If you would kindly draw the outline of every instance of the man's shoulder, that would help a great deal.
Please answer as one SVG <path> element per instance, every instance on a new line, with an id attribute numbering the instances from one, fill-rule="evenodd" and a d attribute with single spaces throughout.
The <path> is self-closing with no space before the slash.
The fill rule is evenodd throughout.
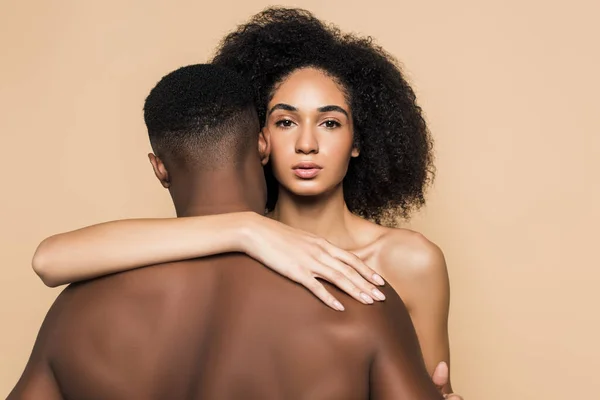
<path id="1" fill-rule="evenodd" d="M 84 308 L 90 313 L 99 312 L 111 319 L 111 314 L 117 310 L 121 313 L 150 308 L 155 308 L 159 309 L 162 303 L 173 303 L 187 292 L 199 289 L 210 283 L 209 269 L 202 268 L 199 259 L 153 265 L 71 284 L 60 294 L 57 300 L 65 310 Z M 77 317 L 74 312 L 73 318 Z"/>
<path id="2" fill-rule="evenodd" d="M 64 340 L 68 340 L 81 348 L 88 348 L 90 341 L 104 344 L 110 342 L 121 343 L 130 342 L 133 334 L 145 337 L 147 333 L 157 330 L 157 325 L 177 327 L 185 325 L 186 319 L 200 314 L 194 312 L 193 306 L 207 302 L 208 288 L 212 283 L 210 276 L 189 272 L 200 267 L 195 261 L 157 265 L 72 284 L 67 287 L 58 297 L 53 307 L 60 313 L 60 327 L 57 331 Z M 80 336 L 81 340 L 72 340 L 76 336 Z"/>

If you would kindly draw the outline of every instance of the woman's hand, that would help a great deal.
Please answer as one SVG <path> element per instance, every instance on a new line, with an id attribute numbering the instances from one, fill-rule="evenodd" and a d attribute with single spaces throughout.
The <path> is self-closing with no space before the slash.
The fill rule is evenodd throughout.
<path id="1" fill-rule="evenodd" d="M 242 246 L 245 253 L 280 274 L 304 286 L 331 308 L 340 311 L 344 310 L 343 306 L 325 287 L 317 278 L 325 280 L 333 284 L 364 304 L 371 304 L 375 301 L 385 300 L 383 293 L 377 289 L 375 285 L 384 285 L 384 280 L 377 273 L 362 262 L 358 257 L 351 253 L 335 246 L 324 239 L 303 231 L 293 228 L 271 219 L 261 217 L 247 227 L 246 239 Z"/>
<path id="2" fill-rule="evenodd" d="M 432 376 L 433 381 L 436 386 L 445 399 L 450 400 L 464 400 L 460 395 L 452 393 L 445 393 L 444 388 L 449 382 L 449 372 L 447 363 L 442 361 L 438 365 L 435 370 Z"/>
<path id="3" fill-rule="evenodd" d="M 337 310 L 343 310 L 341 303 L 331 295 L 316 278 L 327 280 L 363 303 L 368 304 L 385 299 L 382 293 L 375 288 L 374 284 L 384 284 L 383 279 L 354 255 L 338 248 L 320 238 L 252 212 L 235 213 L 179 218 L 153 219 L 137 219 L 107 222 L 52 236 L 44 240 L 37 249 L 33 262 L 34 269 L 47 286 L 54 286 L 94 278 L 146 266 L 232 252 L 243 252 L 277 272 L 303 285 L 329 306 Z"/>

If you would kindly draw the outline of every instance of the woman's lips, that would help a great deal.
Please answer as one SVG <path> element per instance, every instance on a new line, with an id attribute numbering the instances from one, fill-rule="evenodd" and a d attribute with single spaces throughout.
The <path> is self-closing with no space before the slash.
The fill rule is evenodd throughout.
<path id="1" fill-rule="evenodd" d="M 310 179 L 315 177 L 320 173 L 321 169 L 315 168 L 311 169 L 295 169 L 294 172 L 297 176 L 303 179 Z"/>
<path id="2" fill-rule="evenodd" d="M 310 179 L 315 177 L 319 174 L 322 169 L 322 167 L 312 162 L 300 162 L 293 167 L 293 172 L 294 170 L 295 175 L 302 179 Z"/>

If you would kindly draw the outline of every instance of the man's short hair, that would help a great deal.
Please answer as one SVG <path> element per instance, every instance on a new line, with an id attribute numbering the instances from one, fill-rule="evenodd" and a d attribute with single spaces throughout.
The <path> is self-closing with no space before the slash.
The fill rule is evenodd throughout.
<path id="1" fill-rule="evenodd" d="M 211 64 L 197 64 L 180 68 L 163 77 L 151 91 L 145 102 L 144 117 L 153 150 L 163 161 L 167 167 L 174 166 L 181 168 L 199 167 L 206 168 L 219 168 L 242 162 L 249 149 L 257 149 L 258 133 L 260 129 L 251 87 L 244 79 L 231 70 Z"/>

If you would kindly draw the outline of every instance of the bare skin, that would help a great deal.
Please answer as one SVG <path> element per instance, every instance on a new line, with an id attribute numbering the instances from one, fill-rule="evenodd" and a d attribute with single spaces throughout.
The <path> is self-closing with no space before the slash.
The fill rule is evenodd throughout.
<path id="1" fill-rule="evenodd" d="M 270 270 L 246 255 L 229 253 L 214 256 L 140 268 L 70 285 L 59 295 L 46 317 L 23 375 L 7 400 L 48 399 L 124 399 L 156 400 L 163 399 L 260 399 L 435 400 L 443 398 L 428 375 L 409 313 L 399 297 L 389 285 L 383 288 L 388 300 L 368 308 L 349 301 L 345 312 L 338 312 L 324 306 L 303 287 Z M 265 138 L 258 149 L 246 149 L 247 155 L 226 157 L 222 164 L 211 162 L 209 166 L 188 168 L 174 163 L 169 170 L 158 156 L 151 155 L 150 159 L 157 178 L 170 192 L 179 216 L 198 216 L 240 211 L 260 211 L 266 199 L 261 159 L 267 147 Z M 338 296 L 346 296 L 333 287 L 327 288 Z M 232 155 L 240 146 L 232 144 Z M 209 151 L 196 144 L 198 151 Z"/>
<path id="2" fill-rule="evenodd" d="M 352 147 L 352 115 L 343 91 L 333 80 L 318 70 L 307 68 L 293 73 L 277 89 L 269 104 L 270 113 L 262 133 L 271 146 L 271 159 L 276 177 L 280 184 L 278 203 L 269 218 L 236 214 L 232 219 L 240 223 L 219 221 L 208 228 L 196 230 L 196 236 L 211 237 L 209 246 L 203 247 L 192 234 L 203 219 L 126 221 L 110 223 L 56 236 L 41 245 L 36 255 L 39 272 L 49 281 L 58 276 L 57 283 L 90 277 L 151 264 L 148 259 L 156 256 L 160 262 L 203 256 L 228 251 L 242 251 L 309 289 L 332 308 L 339 309 L 337 292 L 327 291 L 316 278 L 325 278 L 367 305 L 380 299 L 373 292 L 376 282 L 371 273 L 382 275 L 403 298 L 418 335 L 427 369 L 430 374 L 449 362 L 449 344 L 447 328 L 449 300 L 449 281 L 443 253 L 437 246 L 418 233 L 403 229 L 384 228 L 354 215 L 346 208 L 343 197 L 342 182 L 349 160 L 361 153 Z M 316 162 L 322 168 L 315 178 L 301 179 L 292 167 L 302 161 Z M 96 265 L 92 274 L 88 269 L 87 261 L 64 252 L 70 245 L 77 245 L 80 254 L 97 255 L 102 262 Z M 445 394 L 453 392 L 448 377 L 435 379 Z M 169 224 L 172 242 L 152 232 L 159 232 Z M 101 250 L 104 245 L 112 246 L 111 259 L 103 255 Z M 133 238 L 138 238 L 144 246 L 136 249 Z M 119 236 L 123 228 L 131 230 L 127 235 Z M 357 255 L 363 262 L 352 259 L 348 255 Z M 221 232 L 232 232 L 228 240 Z M 237 235 L 237 243 L 226 242 Z M 224 231 L 214 228 L 223 222 Z M 113 239 L 128 237 L 127 241 Z M 78 267 L 65 268 L 66 264 Z"/>
<path id="3" fill-rule="evenodd" d="M 432 375 L 441 361 L 449 362 L 449 340 L 447 331 L 449 300 L 449 284 L 446 266 L 443 254 L 439 248 L 419 233 L 404 229 L 389 229 L 365 220 L 348 212 L 344 216 L 347 220 L 345 241 L 336 242 L 336 238 L 329 236 L 331 243 L 353 252 L 385 279 L 401 296 L 410 314 L 417 332 L 427 367 Z M 453 393 L 449 381 L 441 384 L 444 393 Z"/>
<path id="4" fill-rule="evenodd" d="M 342 88 L 332 79 L 313 67 L 296 71 L 280 85 L 268 105 L 268 116 L 263 132 L 271 142 L 271 159 L 275 176 L 280 184 L 278 203 L 271 217 L 285 224 L 323 237 L 336 246 L 355 253 L 395 288 L 406 303 L 416 328 L 428 369 L 432 374 L 440 361 L 449 362 L 449 343 L 447 331 L 447 321 L 449 302 L 449 284 L 445 260 L 439 248 L 419 234 L 403 229 L 391 229 L 380 226 L 353 215 L 345 205 L 340 183 L 345 175 L 350 158 L 360 156 L 359 149 L 353 148 L 351 111 Z M 302 161 L 309 161 L 321 168 L 315 178 L 303 179 L 298 177 L 293 166 Z M 449 381 L 444 388 L 445 393 L 452 392 Z"/>
<path id="5" fill-rule="evenodd" d="M 272 272 L 246 256 L 228 255 L 161 265 L 122 273 L 70 286 L 59 297 L 46 318 L 25 373 L 8 399 L 212 399 L 408 399 L 421 400 L 442 398 L 428 376 L 410 318 L 400 299 L 388 285 L 385 290 L 388 300 L 371 309 L 349 301 L 346 312 L 340 313 L 323 306 L 302 287 Z"/>
<path id="6" fill-rule="evenodd" d="M 410 318 L 400 299 L 388 285 L 385 290 L 388 300 L 371 309 L 349 301 L 346 312 L 340 313 L 324 307 L 303 288 L 263 267 L 247 256 L 231 255 L 143 268 L 73 285 L 60 295 L 44 323 L 26 372 L 9 399 L 43 398 L 48 399 L 116 399 L 282 399 L 442 399 L 428 376 Z"/>

